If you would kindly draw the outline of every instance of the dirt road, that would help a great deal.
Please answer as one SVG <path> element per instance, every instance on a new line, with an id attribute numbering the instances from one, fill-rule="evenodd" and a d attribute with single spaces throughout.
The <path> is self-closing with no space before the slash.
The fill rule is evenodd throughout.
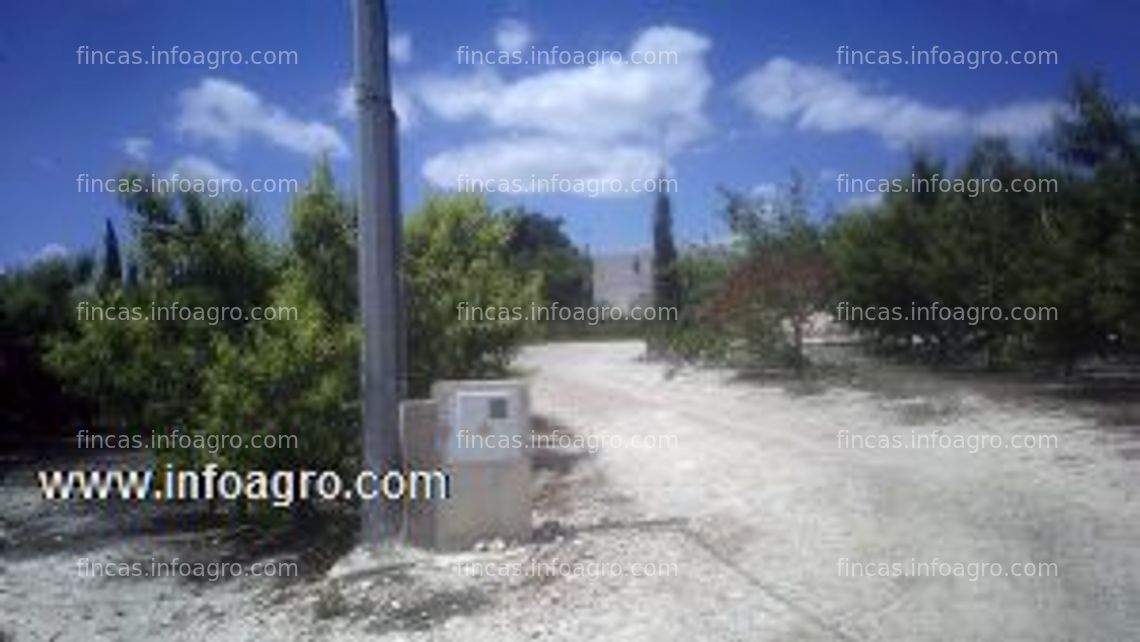
<path id="1" fill-rule="evenodd" d="M 871 366 L 872 384 L 800 387 L 737 381 L 726 372 L 669 368 L 641 360 L 641 343 L 552 344 L 525 349 L 518 364 L 531 383 L 532 407 L 552 444 L 534 453 L 534 541 L 454 554 L 437 554 L 398 547 L 377 556 L 342 555 L 352 544 L 355 520 L 342 527 L 274 535 L 250 528 L 205 530 L 155 507 L 56 504 L 39 498 L 30 462 L 0 478 L 0 640 L 438 640 L 504 642 L 518 640 L 810 640 L 1045 640 L 1116 641 L 1140 639 L 1140 470 L 1134 405 L 1107 407 L 1108 421 L 1073 400 L 1045 400 L 1022 394 L 994 394 L 973 377 L 961 380 Z M 209 582 L 169 577 L 79 577 L 75 566 L 85 558 L 110 562 L 182 559 L 300 562 L 301 575 L 291 578 L 239 577 Z M 994 447 L 1032 436 L 1035 448 Z M 939 447 L 905 448 L 918 436 Z"/>
<path id="2" fill-rule="evenodd" d="M 646 630 L 669 640 L 680 629 L 702 639 L 1013 640 L 1140 640 L 1140 462 L 1120 456 L 1128 445 L 1074 412 L 1025 399 L 994 400 L 963 385 L 909 385 L 923 392 L 888 396 L 844 386 L 799 396 L 778 387 L 736 382 L 725 373 L 686 370 L 669 377 L 661 366 L 642 362 L 640 343 L 550 344 L 527 351 L 520 365 L 532 373 L 534 409 L 602 442 L 597 461 L 609 482 L 627 496 L 646 524 L 674 524 L 629 553 L 629 562 L 652 562 L 662 555 L 679 562 L 679 579 L 643 579 L 650 602 L 625 605 L 638 618 L 650 614 Z"/>

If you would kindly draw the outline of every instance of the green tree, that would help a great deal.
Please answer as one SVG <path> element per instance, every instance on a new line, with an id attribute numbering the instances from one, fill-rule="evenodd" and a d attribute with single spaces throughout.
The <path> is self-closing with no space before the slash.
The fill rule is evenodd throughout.
<path id="1" fill-rule="evenodd" d="M 591 298 L 591 261 L 572 242 L 562 228 L 564 220 L 517 208 L 506 213 L 512 231 L 506 248 L 512 268 L 522 273 L 537 273 L 542 276 L 545 303 L 556 302 L 568 307 L 589 305 Z"/>
<path id="2" fill-rule="evenodd" d="M 1009 311 L 1013 308 L 1044 308 L 1051 318 L 1030 321 L 1005 318 L 981 320 L 918 318 L 907 313 L 903 318 L 863 319 L 852 322 L 887 344 L 930 354 L 935 360 L 981 358 L 990 365 L 1039 358 L 1060 362 L 1070 374 L 1082 358 L 1125 350 L 1138 339 L 1140 260 L 1140 198 L 1135 177 L 1140 174 L 1140 119 L 1112 99 L 1095 79 L 1084 78 L 1074 83 L 1067 110 L 1050 135 L 1052 156 L 1044 158 L 1013 153 L 1004 141 L 979 140 L 951 178 L 967 183 L 980 181 L 1005 187 L 974 194 L 932 191 L 888 194 L 880 206 L 842 217 L 831 234 L 831 254 L 839 276 L 839 298 L 856 307 L 922 309 L 936 302 L 943 306 Z M 919 156 L 910 171 L 919 178 L 948 175 L 940 165 Z M 1012 190 L 1015 181 L 1038 186 L 1037 191 Z"/>
<path id="3" fill-rule="evenodd" d="M 0 450 L 6 445 L 26 446 L 39 440 L 49 441 L 63 434 L 89 411 L 85 398 L 63 392 L 63 380 L 44 362 L 44 353 L 55 337 L 70 336 L 76 331 L 76 311 L 71 299 L 73 293 L 90 289 L 95 262 L 89 254 L 81 254 L 73 257 L 52 258 L 0 274 L 0 391 Z"/>
<path id="4" fill-rule="evenodd" d="M 930 268 L 935 264 L 945 266 L 951 257 L 934 248 L 935 239 L 953 219 L 941 217 L 943 194 L 936 192 L 895 192 L 887 194 L 879 206 L 852 212 L 840 217 L 831 233 L 828 252 L 838 277 L 836 299 L 850 304 L 852 308 L 896 309 L 909 310 L 912 305 L 923 306 L 940 299 L 945 304 L 947 284 L 954 284 L 954 278 L 943 270 Z M 922 337 L 922 346 L 944 347 L 943 328 L 936 322 L 907 316 L 899 319 L 857 318 L 842 319 L 851 325 L 870 332 L 885 345 L 905 345 L 908 349 L 914 336 Z M 912 160 L 910 175 L 903 180 L 929 180 L 946 173 L 942 166 L 921 154 Z"/>
<path id="5" fill-rule="evenodd" d="M 677 252 L 673 235 L 673 222 L 671 202 L 666 191 L 660 191 L 656 194 L 653 222 L 653 297 L 655 306 L 676 308 L 680 308 L 682 296 L 680 281 L 677 269 Z M 665 181 L 659 180 L 659 185 Z"/>
<path id="6" fill-rule="evenodd" d="M 731 272 L 717 302 L 718 313 L 732 332 L 744 339 L 746 354 L 750 363 L 772 363 L 792 366 L 801 371 L 807 363 L 804 348 L 805 332 L 812 314 L 821 310 L 830 298 L 831 270 L 824 250 L 822 230 L 811 220 L 805 183 L 798 174 L 794 174 L 789 184 L 776 195 L 752 197 L 726 192 L 725 216 L 745 256 Z"/>
<path id="7" fill-rule="evenodd" d="M 723 287 L 740 259 L 739 254 L 729 248 L 705 245 L 684 250 L 679 255 L 677 265 L 682 294 L 682 303 L 678 322 L 666 336 L 669 349 L 674 355 L 687 359 L 718 360 L 724 357 L 730 342 L 727 329 L 717 313 L 716 306 Z"/>
<path id="8" fill-rule="evenodd" d="M 1066 266 L 1075 271 L 1064 280 L 1078 279 L 1085 283 L 1083 299 L 1075 291 L 1070 298 L 1088 318 L 1089 322 L 1076 337 L 1083 353 L 1128 345 L 1134 350 L 1140 340 L 1140 180 L 1140 114 L 1115 100 L 1096 76 L 1077 77 L 1070 89 L 1067 114 L 1058 124 L 1052 140 L 1055 151 L 1067 170 L 1063 208 L 1050 222 L 1065 240 L 1058 252 Z"/>
<path id="9" fill-rule="evenodd" d="M 109 217 L 106 221 L 103 242 L 103 266 L 100 273 L 101 287 L 105 289 L 112 287 L 121 287 L 123 272 L 118 240 L 114 228 Z"/>
<path id="10" fill-rule="evenodd" d="M 353 321 L 357 313 L 357 282 L 356 226 L 348 202 L 337 193 L 327 159 L 322 159 L 316 165 L 310 181 L 302 195 L 292 204 L 290 225 L 291 259 L 295 264 L 309 291 L 330 318 L 340 321 Z"/>
<path id="11" fill-rule="evenodd" d="M 265 305 L 277 270 L 277 258 L 258 230 L 248 205 L 240 201 L 211 200 L 194 193 L 169 194 L 145 191 L 126 195 L 123 203 L 130 208 L 136 243 L 131 249 L 138 274 L 135 287 L 78 294 L 95 309 L 140 309 L 149 315 L 152 304 L 250 309 Z M 247 331 L 248 320 L 230 318 L 216 326 L 170 318 L 129 321 L 106 321 L 94 316 L 80 323 L 74 336 L 59 337 L 49 349 L 45 359 L 77 392 L 100 403 L 102 421 L 134 427 L 185 425 L 193 413 L 203 374 L 210 362 L 211 346 L 220 331 L 236 338 Z"/>
<path id="12" fill-rule="evenodd" d="M 271 305 L 297 308 L 299 320 L 261 324 L 236 337 L 220 334 L 215 337 L 194 422 L 199 431 L 221 434 L 264 432 L 297 435 L 302 449 L 292 451 L 240 450 L 220 454 L 226 466 L 244 469 L 288 466 L 343 469 L 357 464 L 359 452 L 359 379 L 360 329 L 358 319 L 344 313 L 351 302 L 355 248 L 347 206 L 324 169 L 319 165 L 303 195 L 293 205 L 288 250 L 280 281 L 271 291 Z M 491 215 L 484 202 L 476 197 L 434 195 L 406 221 L 404 268 L 408 279 L 409 356 L 411 392 L 415 397 L 425 394 L 433 381 L 443 378 L 472 378 L 501 375 L 522 333 L 522 321 L 465 320 L 460 317 L 459 302 L 496 309 L 527 305 L 539 295 L 537 278 L 524 277 L 510 268 L 506 249 L 511 230 L 508 219 Z M 218 460 L 219 454 L 195 453 L 199 460 Z"/>
<path id="13" fill-rule="evenodd" d="M 512 229 L 510 218 L 491 214 L 485 201 L 477 195 L 433 195 L 409 218 L 405 227 L 405 250 L 404 265 L 408 297 L 409 386 L 413 395 L 425 394 L 433 380 L 445 378 L 481 378 L 502 375 L 524 335 L 526 322 L 522 317 L 531 303 L 541 300 L 541 274 L 522 274 L 511 268 L 508 252 Z M 487 309 L 494 310 L 494 319 L 485 315 Z"/>
<path id="14" fill-rule="evenodd" d="M 214 460 L 232 468 L 253 469 L 272 467 L 321 468 L 347 470 L 357 462 L 359 450 L 359 371 L 360 337 L 356 311 L 356 248 L 354 226 L 347 201 L 337 190 L 326 160 L 318 161 L 305 189 L 291 205 L 289 238 L 279 279 L 269 294 L 269 306 L 296 310 L 296 318 L 263 323 L 238 336 L 216 334 L 211 345 L 211 364 L 204 373 L 201 400 L 196 406 L 194 425 L 205 434 L 285 434 L 297 437 L 300 448 L 280 451 L 245 449 L 218 454 L 204 452 L 194 453 L 199 460 Z"/>
<path id="15" fill-rule="evenodd" d="M 290 449 L 230 449 L 219 452 L 171 453 L 190 456 L 198 463 L 210 461 L 239 470 L 283 468 L 349 470 L 359 461 L 359 327 L 355 323 L 337 318 L 327 311 L 311 285 L 312 276 L 328 266 L 296 264 L 287 268 L 280 283 L 272 292 L 271 305 L 297 309 L 297 319 L 259 324 L 239 340 L 217 333 L 212 344 L 210 364 L 203 373 L 200 396 L 195 406 L 192 429 L 203 434 L 244 435 L 247 440 L 256 433 L 295 436 L 299 447 Z"/>
<path id="16" fill-rule="evenodd" d="M 192 305 L 248 308 L 263 304 L 275 280 L 275 273 L 280 267 L 280 257 L 264 236 L 248 202 L 237 200 L 211 199 L 194 192 L 168 193 L 144 191 L 125 195 L 124 203 L 130 211 L 135 243 L 133 261 L 137 268 L 140 287 L 184 297 L 179 301 Z M 227 330 L 239 331 L 246 324 L 240 320 L 225 325 Z"/>

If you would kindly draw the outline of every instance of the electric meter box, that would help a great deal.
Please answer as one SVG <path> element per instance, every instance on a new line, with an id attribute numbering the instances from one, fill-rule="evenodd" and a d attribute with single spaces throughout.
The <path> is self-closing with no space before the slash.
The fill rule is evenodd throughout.
<path id="1" fill-rule="evenodd" d="M 442 449 L 443 459 L 450 462 L 488 462 L 513 460 L 525 458 L 530 432 L 527 390 L 522 383 L 510 381 L 474 381 L 470 382 L 442 382 L 433 387 L 433 398 L 437 401 L 448 438 Z"/>
<path id="2" fill-rule="evenodd" d="M 448 477 L 449 497 L 408 503 L 405 537 L 413 545 L 439 550 L 464 550 L 482 541 L 527 542 L 531 536 L 531 461 L 527 451 L 531 430 L 527 388 L 522 382 L 507 380 L 475 381 L 444 381 L 433 384 L 431 400 L 403 401 L 401 409 L 401 427 L 407 464 L 413 469 L 439 469 Z"/>

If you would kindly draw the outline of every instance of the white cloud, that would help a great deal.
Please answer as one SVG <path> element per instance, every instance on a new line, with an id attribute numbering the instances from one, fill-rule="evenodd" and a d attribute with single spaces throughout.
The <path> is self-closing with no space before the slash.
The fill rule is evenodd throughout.
<path id="1" fill-rule="evenodd" d="M 494 72 L 484 69 L 480 69 L 470 76 L 450 77 L 432 77 L 420 81 L 415 88 L 416 94 L 427 107 L 438 116 L 449 121 L 454 121 L 471 118 L 482 115 L 488 117 L 493 107 L 495 95 L 505 89 L 506 83 Z"/>
<path id="2" fill-rule="evenodd" d="M 800 130 L 828 133 L 863 131 L 878 135 L 889 145 L 896 146 L 925 139 L 974 133 L 1002 134 L 1017 138 L 1032 137 L 1048 125 L 1049 116 L 1056 107 L 1052 103 L 1040 102 L 1017 103 L 973 114 L 958 108 L 938 107 L 904 95 L 879 91 L 849 79 L 831 70 L 778 57 L 767 62 L 745 76 L 734 89 L 737 99 L 759 119 L 792 124 Z"/>
<path id="3" fill-rule="evenodd" d="M 228 180 L 237 178 L 235 174 L 226 170 L 207 158 L 195 155 L 186 155 L 173 162 L 168 173 L 172 176 L 176 174 L 181 178 L 186 178 L 208 180 L 212 179 L 223 180 Z"/>
<path id="4" fill-rule="evenodd" d="M 707 133 L 708 125 L 702 110 L 713 81 L 703 60 L 710 41 L 696 33 L 672 27 L 655 27 L 642 32 L 629 49 L 677 51 L 677 64 L 637 65 L 609 62 L 589 67 L 560 68 L 531 75 L 513 82 L 502 79 L 496 72 L 482 67 L 470 76 L 428 79 L 417 85 L 416 94 L 426 107 L 445 120 L 481 119 L 500 129 L 607 140 L 631 136 L 669 148 L 681 147 Z"/>
<path id="5" fill-rule="evenodd" d="M 650 149 L 633 145 L 612 145 L 595 141 L 574 141 L 562 138 L 530 137 L 517 139 L 498 139 L 464 146 L 435 155 L 426 162 L 423 169 L 424 176 L 433 184 L 444 189 L 469 189 L 459 181 L 481 181 L 492 182 L 518 180 L 523 192 L 532 190 L 531 178 L 550 181 L 564 179 L 620 181 L 626 187 L 633 181 L 655 175 L 665 163 L 665 159 Z M 626 191 L 606 196 L 634 195 Z"/>
<path id="6" fill-rule="evenodd" d="M 895 144 L 929 136 L 950 134 L 963 128 L 962 114 L 954 110 L 934 108 L 900 95 L 877 94 L 829 70 L 792 61 L 782 57 L 771 60 L 749 74 L 736 85 L 736 97 L 759 118 L 783 122 L 791 122 L 800 129 L 830 133 L 859 130 L 870 131 Z"/>
<path id="7" fill-rule="evenodd" d="M 1041 134 L 1051 127 L 1055 119 L 1064 113 L 1065 107 L 1062 103 L 1054 101 L 1033 102 L 1019 103 L 982 112 L 975 118 L 974 127 L 978 134 L 988 136 L 1003 136 L 1015 139 L 1029 139 Z"/>
<path id="8" fill-rule="evenodd" d="M 64 258 L 68 256 L 69 250 L 63 245 L 56 243 L 48 243 L 32 255 L 31 262 L 36 263 L 43 261 L 54 260 Z"/>
<path id="9" fill-rule="evenodd" d="M 556 173 L 568 178 L 651 178 L 668 158 L 705 136 L 711 130 L 703 109 L 713 82 L 704 57 L 711 44 L 707 38 L 691 31 L 667 26 L 649 28 L 635 37 L 628 50 L 676 51 L 676 60 L 669 63 L 636 65 L 607 61 L 591 67 L 557 67 L 512 80 L 504 79 L 494 68 L 480 67 L 468 75 L 423 78 L 411 88 L 417 102 L 435 116 L 449 122 L 473 121 L 490 127 L 490 139 L 443 152 L 424 165 L 424 177 L 444 187 L 453 187 L 456 173 L 498 180 Z"/>
<path id="10" fill-rule="evenodd" d="M 295 152 L 311 155 L 327 152 L 337 155 L 345 154 L 348 148 L 338 132 L 331 126 L 318 121 L 304 121 L 290 115 L 280 107 L 266 103 L 258 94 L 235 82 L 214 78 L 207 78 L 198 85 L 182 92 L 179 99 L 179 113 L 176 120 L 176 128 L 181 132 L 195 138 L 233 145 L 245 139 L 255 138 Z"/>
<path id="11" fill-rule="evenodd" d="M 840 208 L 841 211 L 848 212 L 866 209 L 873 209 L 878 207 L 884 202 L 884 193 L 880 192 L 874 192 L 855 196 L 847 200 Z"/>
<path id="12" fill-rule="evenodd" d="M 411 61 L 412 57 L 412 38 L 410 34 L 403 32 L 393 35 L 389 40 L 389 54 L 392 60 L 397 63 L 407 63 Z"/>
<path id="13" fill-rule="evenodd" d="M 533 35 L 528 25 L 521 21 L 508 18 L 500 21 L 496 26 L 494 38 L 498 49 L 506 51 L 522 51 L 533 39 Z"/>
<path id="14" fill-rule="evenodd" d="M 411 95 L 398 87 L 393 89 L 392 98 L 393 108 L 397 116 L 399 130 L 404 131 L 409 130 L 415 126 L 418 121 L 418 111 Z M 337 112 L 340 117 L 351 120 L 356 119 L 355 87 L 351 82 L 342 87 L 337 94 Z"/>
<path id="15" fill-rule="evenodd" d="M 341 118 L 352 120 L 356 117 L 355 90 L 354 83 L 350 82 L 338 90 L 336 94 L 337 115 Z"/>
<path id="16" fill-rule="evenodd" d="M 135 161 L 144 162 L 148 160 L 154 143 L 149 139 L 144 137 L 128 137 L 121 142 L 121 148 L 126 155 Z"/>
<path id="17" fill-rule="evenodd" d="M 773 182 L 762 182 L 754 185 L 750 191 L 751 196 L 755 198 L 771 198 L 778 195 L 780 188 L 778 184 Z"/>

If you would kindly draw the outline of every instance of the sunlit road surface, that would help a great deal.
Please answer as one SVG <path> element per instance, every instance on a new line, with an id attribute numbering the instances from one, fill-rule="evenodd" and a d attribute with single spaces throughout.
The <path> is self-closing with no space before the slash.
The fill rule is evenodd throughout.
<path id="1" fill-rule="evenodd" d="M 723 372 L 685 370 L 668 377 L 664 366 L 642 362 L 641 343 L 559 343 L 526 349 L 518 363 L 530 378 L 533 409 L 581 433 L 603 437 L 648 435 L 676 437 L 672 448 L 603 447 L 596 457 L 614 491 L 628 496 L 645 523 L 675 526 L 614 535 L 645 543 L 627 548 L 628 562 L 679 561 L 678 579 L 624 579 L 641 584 L 619 602 L 577 613 L 579 632 L 590 632 L 590 618 L 625 622 L 629 638 L 656 634 L 658 639 L 849 640 L 1140 640 L 1140 462 L 1120 457 L 1120 447 L 1084 417 L 1017 398 L 995 401 L 959 385 L 904 397 L 842 387 L 796 396 L 773 384 L 734 382 Z M 1056 436 L 1055 447 L 1032 449 L 880 449 L 842 447 L 840 430 L 852 435 L 896 435 L 908 441 L 912 434 L 987 435 L 1009 440 L 1018 435 Z M 1010 577 L 1015 564 L 1027 563 L 1052 577 Z M 878 564 L 898 563 L 899 572 L 885 572 Z M 992 577 L 999 563 L 1005 576 Z"/>

